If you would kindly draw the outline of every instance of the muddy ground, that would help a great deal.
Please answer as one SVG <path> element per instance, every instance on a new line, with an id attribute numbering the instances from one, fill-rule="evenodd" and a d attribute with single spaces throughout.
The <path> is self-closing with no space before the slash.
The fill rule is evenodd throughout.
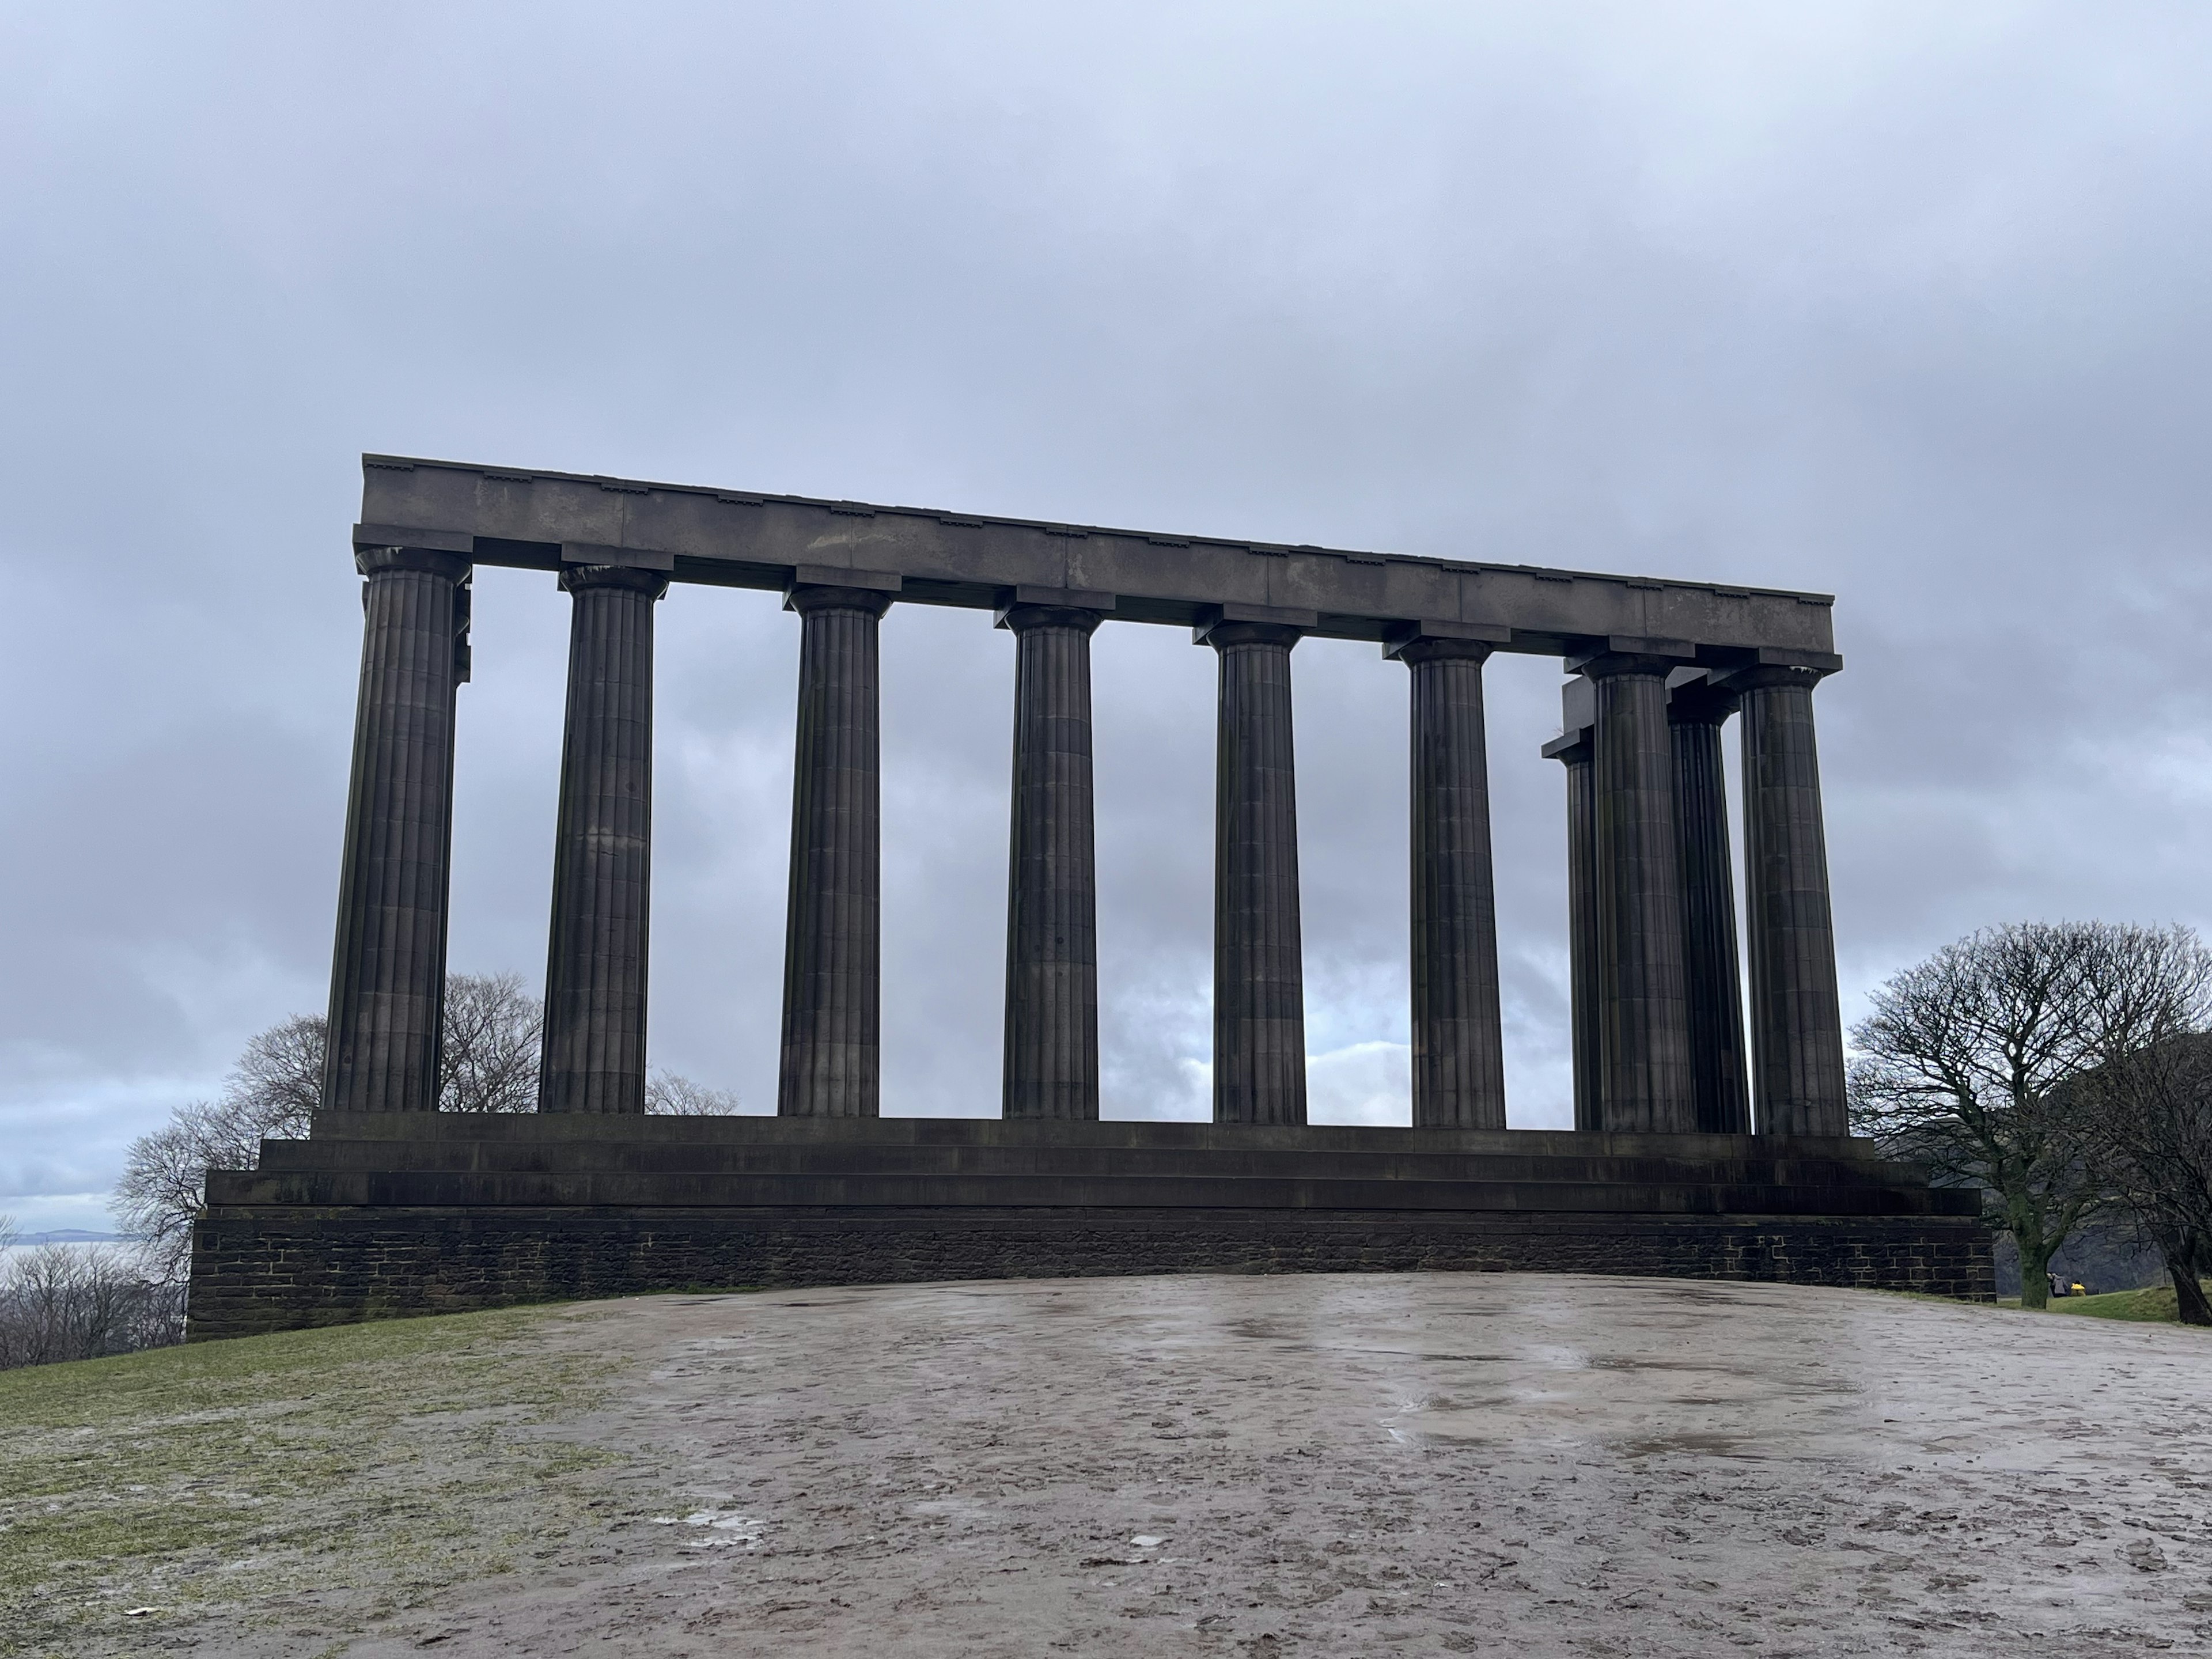
<path id="1" fill-rule="evenodd" d="M 1562 1654 L 2100 1654 L 2212 1651 L 2212 1337 L 2187 1328 L 2112 1324 L 1856 1292 L 1680 1281 L 1440 1274 L 1066 1280 L 648 1298 L 560 1310 L 527 1328 L 546 1364 L 599 1378 L 588 1406 L 528 1431 L 576 1449 L 534 1548 L 510 1551 L 509 1571 L 394 1601 L 334 1582 L 90 1640 L 84 1651 L 371 1656 L 782 1656 Z M 531 1529 L 528 1493 L 502 1499 L 502 1527 Z"/>

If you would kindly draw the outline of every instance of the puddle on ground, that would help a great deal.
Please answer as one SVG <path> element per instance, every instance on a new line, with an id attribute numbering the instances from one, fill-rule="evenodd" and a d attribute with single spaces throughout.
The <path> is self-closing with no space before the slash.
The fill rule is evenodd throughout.
<path id="1" fill-rule="evenodd" d="M 1753 1437 L 1711 1432 L 1686 1432 L 1647 1437 L 1624 1443 L 1621 1449 L 1631 1457 L 1677 1454 L 1758 1459 L 1770 1455 L 1766 1451 L 1757 1449 Z"/>
<path id="2" fill-rule="evenodd" d="M 679 1547 L 691 1549 L 720 1547 L 755 1548 L 760 1544 L 763 1522 L 738 1512 L 715 1509 L 702 1509 L 681 1516 L 651 1516 L 651 1524 L 696 1529 L 695 1535 L 686 1537 Z"/>

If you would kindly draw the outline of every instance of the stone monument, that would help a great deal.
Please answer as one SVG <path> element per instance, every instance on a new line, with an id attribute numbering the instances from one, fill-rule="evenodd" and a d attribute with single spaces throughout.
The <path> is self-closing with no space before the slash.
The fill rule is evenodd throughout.
<path id="1" fill-rule="evenodd" d="M 1492 1267 L 1745 1276 L 1990 1294 L 1989 1248 L 1972 1194 L 1938 1190 L 1849 1137 L 1812 695 L 1838 669 L 1826 595 L 1140 532 L 369 455 L 353 555 L 364 580 L 364 641 L 331 985 L 325 1096 L 308 1140 L 267 1143 L 258 1171 L 215 1173 L 195 1238 L 191 1328 L 200 1336 L 406 1311 L 682 1285 L 1222 1268 Z M 646 1118 L 653 615 L 671 589 L 699 583 L 779 593 L 801 630 L 777 1116 L 704 1121 Z M 1015 705 L 1003 1084 L 996 1117 L 881 1119 L 878 631 L 897 605 L 986 608 L 1011 635 Z M 1218 659 L 1212 1124 L 1100 1121 L 1089 644 L 1099 626 L 1184 627 Z M 470 574 L 478 564 L 544 570 L 570 595 L 573 613 L 538 1114 L 500 1119 L 436 1114 L 458 690 L 469 674 Z M 1307 1127 L 1291 678 L 1295 647 L 1308 635 L 1368 641 L 1408 671 L 1411 759 L 1412 1127 Z M 1558 656 L 1568 672 L 1563 735 L 1544 750 L 1566 767 L 1576 1131 L 1506 1129 L 1482 669 L 1496 652 Z M 1747 949 L 1740 966 L 1721 743 L 1731 718 L 1741 733 Z"/>

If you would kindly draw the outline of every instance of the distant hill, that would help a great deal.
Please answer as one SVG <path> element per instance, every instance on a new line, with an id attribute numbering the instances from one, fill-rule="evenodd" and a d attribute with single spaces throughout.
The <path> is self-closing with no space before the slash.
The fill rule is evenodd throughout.
<path id="1" fill-rule="evenodd" d="M 32 1246 L 52 1243 L 125 1243 L 124 1235 L 112 1232 L 64 1228 L 19 1234 L 13 1243 L 20 1246 Z"/>

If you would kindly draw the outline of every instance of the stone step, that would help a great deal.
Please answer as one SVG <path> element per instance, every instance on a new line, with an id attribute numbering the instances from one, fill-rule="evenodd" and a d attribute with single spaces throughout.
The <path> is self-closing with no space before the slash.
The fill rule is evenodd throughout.
<path id="1" fill-rule="evenodd" d="M 708 1175 L 966 1175 L 1149 1177 L 1274 1178 L 1732 1184 L 1803 1186 L 1864 1184 L 1919 1188 L 1925 1179 L 1915 1166 L 1810 1156 L 1745 1156 L 1721 1158 L 1594 1154 L 1292 1150 L 1280 1147 L 1212 1148 L 846 1141 L 681 1141 L 564 1137 L 483 1139 L 441 1137 L 416 1140 L 328 1139 L 264 1142 L 260 1166 L 265 1171 L 446 1171 L 495 1173 L 668 1173 Z"/>
<path id="2" fill-rule="evenodd" d="M 651 1144 L 1027 1146 L 1149 1148 L 1228 1151 L 1375 1152 L 1686 1158 L 1818 1157 L 1869 1165 L 1883 1163 L 1872 1141 L 1852 1138 L 1788 1138 L 1745 1135 L 1619 1133 L 1551 1130 L 1474 1131 L 1344 1125 L 1268 1126 L 1141 1120 L 1060 1121 L 973 1118 L 807 1118 L 760 1115 L 689 1117 L 571 1114 L 322 1113 L 313 1118 L 312 1139 L 402 1141 L 616 1140 Z"/>
<path id="3" fill-rule="evenodd" d="M 752 1175 L 661 1171 L 272 1170 L 253 1173 L 210 1171 L 207 1197 L 212 1209 L 270 1206 L 420 1208 L 604 1207 L 641 1208 L 941 1207 L 945 1208 L 1256 1208 L 1309 1211 L 1562 1211 L 1677 1214 L 1917 1215 L 1962 1213 L 1961 1201 L 1979 1206 L 1977 1194 L 1870 1182 L 1791 1185 L 1681 1181 L 1656 1182 L 1284 1177 L 1200 1173 L 1129 1176 L 873 1173 Z"/>

